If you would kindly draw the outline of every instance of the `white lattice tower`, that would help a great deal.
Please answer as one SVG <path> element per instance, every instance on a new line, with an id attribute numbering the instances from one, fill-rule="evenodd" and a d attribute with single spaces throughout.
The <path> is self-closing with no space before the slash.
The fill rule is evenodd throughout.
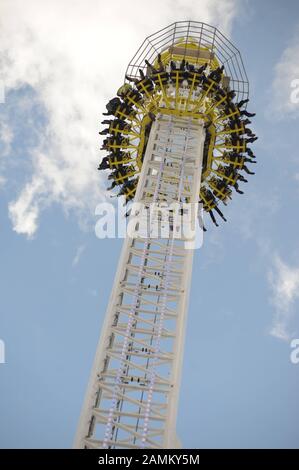
<path id="1" fill-rule="evenodd" d="M 188 299 L 191 280 L 193 249 L 186 249 L 186 237 L 151 238 L 151 233 L 149 237 L 125 238 L 116 276 L 92 370 L 75 441 L 75 448 L 177 448 L 176 423 Z M 205 130 L 200 119 L 164 115 L 160 113 L 152 126 L 136 194 L 135 201 L 142 203 L 147 207 L 154 204 L 179 202 L 186 200 L 197 205 L 200 187 Z"/>

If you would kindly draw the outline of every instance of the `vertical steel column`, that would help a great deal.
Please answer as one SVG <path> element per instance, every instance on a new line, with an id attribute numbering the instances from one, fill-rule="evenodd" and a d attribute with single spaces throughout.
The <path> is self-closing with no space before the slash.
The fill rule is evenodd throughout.
<path id="1" fill-rule="evenodd" d="M 116 276 L 92 370 L 74 444 L 75 448 L 168 448 L 177 447 L 175 428 L 183 354 L 183 347 L 192 267 L 193 249 L 185 249 L 185 237 L 153 238 L 152 232 L 149 237 L 137 238 L 126 237 L 122 251 Z M 187 198 L 189 203 L 197 203 L 199 194 L 205 133 L 202 121 L 159 114 L 152 127 L 136 194 L 135 201 L 143 203 L 147 208 L 155 204 L 180 202 Z M 159 209 L 152 213 L 159 217 Z"/>

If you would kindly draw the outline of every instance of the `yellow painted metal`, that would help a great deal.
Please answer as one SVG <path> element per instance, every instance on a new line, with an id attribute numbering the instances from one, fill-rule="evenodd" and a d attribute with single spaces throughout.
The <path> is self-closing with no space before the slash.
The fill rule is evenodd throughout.
<path id="1" fill-rule="evenodd" d="M 211 72 L 220 66 L 219 62 L 211 49 L 202 46 L 198 47 L 198 42 L 189 37 L 187 41 L 183 39 L 178 40 L 174 45 L 161 52 L 160 56 L 155 58 L 153 67 L 158 71 L 151 76 L 156 85 L 150 92 L 146 77 L 138 81 L 137 88 L 143 95 L 141 100 L 137 101 L 130 95 L 132 87 L 126 83 L 119 89 L 120 93 L 125 92 L 128 102 L 136 107 L 137 111 L 135 115 L 128 115 L 123 111 L 117 111 L 117 117 L 130 120 L 132 124 L 132 131 L 122 131 L 129 139 L 129 145 L 113 145 L 109 147 L 113 150 L 120 149 L 129 149 L 133 152 L 131 161 L 125 160 L 125 164 L 135 160 L 136 167 L 135 176 L 141 171 L 143 157 L 147 142 L 148 135 L 146 131 L 151 121 L 150 115 L 164 114 L 179 117 L 191 117 L 196 120 L 204 121 L 211 136 L 207 154 L 207 161 L 202 173 L 202 183 L 213 173 L 217 175 L 217 159 L 221 158 L 223 153 L 229 149 L 241 152 L 245 150 L 246 145 L 241 140 L 234 144 L 228 141 L 229 135 L 242 129 L 225 130 L 223 122 L 229 117 L 240 114 L 236 111 L 221 117 L 217 111 L 218 107 L 222 105 L 226 98 L 226 96 L 214 103 L 209 96 L 209 92 L 218 84 L 212 80 L 205 84 L 205 91 L 198 92 L 199 78 L 198 74 L 190 72 L 188 78 L 188 86 L 182 87 L 183 73 L 180 69 L 171 71 L 174 86 L 165 83 L 163 72 L 159 72 L 161 63 L 166 67 L 172 61 L 181 62 L 183 59 L 198 67 L 207 63 Z M 211 208 L 212 204 L 205 200 L 204 194 L 199 194 L 206 207 Z M 222 201 L 228 196 L 215 188 L 216 192 L 220 195 Z M 220 176 L 233 184 L 233 181 L 224 175 Z M 129 197 L 136 190 L 128 190 Z M 221 142 L 221 136 L 226 137 L 225 141 Z M 153 73 L 148 68 L 148 74 Z"/>

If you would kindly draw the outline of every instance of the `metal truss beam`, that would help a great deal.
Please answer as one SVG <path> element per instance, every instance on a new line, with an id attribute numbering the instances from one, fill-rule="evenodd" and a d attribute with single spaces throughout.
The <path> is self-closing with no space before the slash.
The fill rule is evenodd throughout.
<path id="1" fill-rule="evenodd" d="M 126 237 L 124 243 L 114 284 L 99 342 L 83 407 L 74 446 L 80 448 L 172 448 L 177 446 L 176 429 L 176 420 L 182 364 L 186 318 L 192 267 L 193 250 L 185 248 L 185 237 L 177 238 Z M 161 113 L 152 126 L 135 200 L 146 205 L 187 201 L 197 203 L 200 187 L 204 138 L 206 134 L 201 120 L 165 115 Z"/>

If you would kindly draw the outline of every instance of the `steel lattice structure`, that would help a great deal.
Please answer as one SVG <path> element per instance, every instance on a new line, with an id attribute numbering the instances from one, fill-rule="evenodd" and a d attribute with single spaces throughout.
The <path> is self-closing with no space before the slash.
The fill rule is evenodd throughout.
<path id="1" fill-rule="evenodd" d="M 215 56 L 220 65 L 224 65 L 226 74 L 231 79 L 231 88 L 235 90 L 237 94 L 237 99 L 246 99 L 249 94 L 249 84 L 248 79 L 240 52 L 231 42 L 231 41 L 216 28 L 203 22 L 187 21 L 182 21 L 171 24 L 146 38 L 130 62 L 128 66 L 126 74 L 137 77 L 139 68 L 145 69 L 146 67 L 144 62 L 146 58 L 150 62 L 155 60 L 158 54 L 166 50 L 172 57 L 175 55 L 172 50 L 183 37 L 185 45 L 194 40 L 197 47 L 197 51 L 204 49 L 208 50 L 213 55 L 204 59 L 211 62 Z M 195 54 L 195 64 L 202 64 L 202 56 Z M 186 46 L 184 51 L 182 51 L 182 56 L 188 56 Z"/>
<path id="2" fill-rule="evenodd" d="M 103 121 L 110 126 L 103 134 L 111 134 L 103 143 L 103 148 L 111 153 L 102 162 L 100 169 L 110 168 L 114 188 L 118 186 L 128 201 L 132 199 L 147 208 L 158 207 L 150 223 L 161 222 L 160 206 L 187 203 L 197 205 L 199 201 L 214 220 L 213 209 L 224 218 L 218 206 L 220 202 L 225 204 L 231 196 L 230 186 L 239 191 L 237 180 L 246 181 L 238 172 L 244 169 L 249 172 L 245 164 L 248 160 L 246 153 L 253 157 L 244 134 L 252 135 L 244 125 L 242 107 L 232 99 L 246 99 L 248 95 L 248 84 L 240 53 L 217 29 L 203 23 L 189 21 L 175 23 L 146 39 L 128 66 L 125 83 L 117 93 L 121 100 L 114 99 L 107 106 L 108 114 L 115 116 L 114 121 Z M 179 221 L 169 214 L 170 233 L 167 238 L 153 236 L 152 226 L 146 235 L 126 238 L 123 247 L 82 411 L 75 441 L 76 448 L 173 448 L 180 446 L 175 432 L 188 300 L 194 250 L 186 248 L 186 237 L 183 232 L 177 237 L 176 228 Z M 133 87 L 127 81 L 134 81 Z"/>

